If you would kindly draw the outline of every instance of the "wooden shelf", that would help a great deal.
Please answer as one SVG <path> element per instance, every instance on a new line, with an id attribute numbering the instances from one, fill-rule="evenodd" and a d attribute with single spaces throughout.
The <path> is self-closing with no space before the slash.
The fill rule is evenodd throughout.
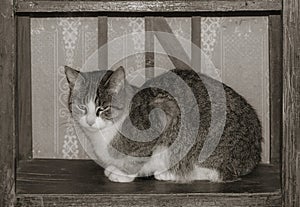
<path id="1" fill-rule="evenodd" d="M 251 203 L 256 205 L 260 204 L 263 206 L 281 206 L 280 175 L 279 168 L 274 166 L 265 165 L 261 165 L 252 173 L 239 181 L 230 183 L 212 183 L 205 181 L 198 181 L 188 184 L 181 184 L 157 181 L 152 178 L 139 178 L 131 183 L 115 183 L 111 182 L 104 176 L 102 168 L 92 161 L 80 160 L 33 160 L 31 161 L 21 161 L 17 170 L 17 178 L 16 189 L 19 206 L 26 206 L 29 202 L 31 206 L 35 206 L 34 202 L 42 202 L 51 205 L 55 202 L 59 207 L 59 204 L 81 206 L 85 206 L 103 202 L 103 206 L 116 205 L 126 201 L 140 203 L 135 206 L 141 206 L 152 203 L 161 204 L 167 202 L 169 206 L 191 205 L 196 203 L 199 204 L 207 202 L 206 206 L 220 205 L 221 206 L 231 206 L 234 204 L 242 206 Z"/>
<path id="2" fill-rule="evenodd" d="M 282 0 L 200 0 L 147 0 L 141 1 L 131 0 L 127 1 L 123 0 L 101 0 L 97 1 L 59 0 L 17 0 L 15 10 L 17 12 L 44 12 L 48 13 L 55 12 L 209 12 L 213 11 L 215 12 L 238 11 L 280 11 L 282 8 Z"/>

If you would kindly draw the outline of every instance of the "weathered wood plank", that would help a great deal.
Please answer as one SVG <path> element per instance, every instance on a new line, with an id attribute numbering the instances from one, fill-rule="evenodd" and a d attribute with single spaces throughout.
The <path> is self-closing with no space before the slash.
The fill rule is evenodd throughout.
<path id="1" fill-rule="evenodd" d="M 98 68 L 101 70 L 107 70 L 108 68 L 108 47 L 107 43 L 108 39 L 108 32 L 107 17 L 105 16 L 99 16 L 98 19 L 98 59 Z"/>
<path id="2" fill-rule="evenodd" d="M 192 37 L 191 37 L 193 45 L 192 46 L 192 67 L 195 71 L 200 72 L 201 72 L 201 17 L 199 16 L 194 16 L 193 15 L 191 24 L 192 32 Z"/>
<path id="3" fill-rule="evenodd" d="M 297 188 L 296 191 L 296 197 L 297 195 L 296 202 L 296 206 L 300 206 L 300 175 L 299 177 L 300 173 L 300 152 L 298 152 L 296 164 L 296 168 L 297 170 L 296 174 L 298 175 L 296 183 Z"/>
<path id="4" fill-rule="evenodd" d="M 197 195 L 193 194 L 187 195 L 180 195 L 176 194 L 170 195 L 154 195 L 156 194 L 142 195 L 137 194 L 135 195 L 23 195 L 25 194 L 18 195 L 16 207 L 26 206 L 35 207 L 41 207 L 39 206 L 48 207 L 52 206 L 61 207 L 69 206 L 84 207 L 95 207 L 93 206 L 110 207 L 112 206 L 117 207 L 162 207 L 160 206 L 169 207 L 225 207 L 256 206 L 267 207 L 281 207 L 281 197 L 278 193 L 272 194 L 265 193 L 267 194 L 258 194 L 250 195 L 252 194 L 229 195 L 224 194 L 218 195 L 213 195 L 209 194 L 205 195 Z"/>
<path id="5" fill-rule="evenodd" d="M 155 17 L 151 20 L 153 20 L 153 29 L 155 36 L 160 43 L 163 48 L 171 61 L 175 67 L 175 68 L 186 69 L 191 69 L 191 60 L 186 52 L 180 42 L 174 34 L 172 30 L 164 17 Z"/>
<path id="6" fill-rule="evenodd" d="M 33 160 L 29 161 L 21 161 L 17 173 L 17 194 L 76 194 L 80 193 L 85 194 L 161 194 L 165 195 L 180 194 L 205 194 L 209 193 L 214 194 L 237 194 L 244 193 L 249 194 L 280 193 L 280 175 L 279 166 L 261 165 L 252 173 L 244 177 L 239 181 L 231 183 L 212 183 L 204 181 L 197 181 L 190 184 L 181 184 L 157 181 L 152 178 L 139 178 L 131 183 L 114 183 L 109 181 L 104 175 L 104 170 L 94 162 L 90 160 Z"/>
<path id="7" fill-rule="evenodd" d="M 271 152 L 270 157 L 270 162 L 273 164 L 279 164 L 281 160 L 282 133 L 282 23 L 280 15 L 269 15 L 269 50 L 270 86 L 269 84 L 270 90 L 270 141 L 271 143 L 270 148 Z"/>
<path id="8" fill-rule="evenodd" d="M 17 178 L 17 206 L 54 206 L 97 206 L 136 206 L 188 206 L 192 207 L 197 206 L 217 206 L 222 207 L 231 206 L 281 206 L 280 174 L 278 166 L 260 165 L 253 173 L 246 176 L 240 181 L 229 183 L 212 183 L 204 181 L 199 181 L 188 184 L 181 184 L 157 181 L 152 178 L 139 178 L 131 183 L 112 183 L 104 176 L 103 169 L 94 162 L 86 160 L 33 160 L 29 161 L 21 161 L 18 171 Z"/>
<path id="9" fill-rule="evenodd" d="M 15 58 L 15 26 L 13 8 L 13 0 L 0 0 L 0 71 L 0 92 L 1 96 L 0 101 L 0 206 L 12 206 L 15 192 L 14 185 L 15 187 L 14 172 L 14 164 L 15 156 L 14 158 L 15 128 Z"/>
<path id="10" fill-rule="evenodd" d="M 154 45 L 153 20 L 154 17 L 145 17 L 145 58 L 145 68 L 146 68 L 145 72 L 145 76 L 146 80 L 148 80 L 154 77 L 155 74 L 154 73 L 155 62 Z"/>
<path id="11" fill-rule="evenodd" d="M 31 89 L 31 58 L 30 23 L 30 17 L 18 17 L 17 21 L 17 74 L 18 106 L 17 104 L 18 110 L 17 109 L 18 117 L 18 156 L 17 154 L 19 160 L 32 158 L 32 120 Z"/>
<path id="12" fill-rule="evenodd" d="M 298 0 L 287 0 L 283 2 L 283 163 L 283 180 L 284 202 L 285 206 L 294 207 L 298 207 L 297 202 L 300 196 L 299 187 L 297 187 L 297 181 L 300 175 L 298 172 L 300 166 L 296 164 L 297 155 L 300 151 L 300 34 L 300 4 Z"/>
<path id="13" fill-rule="evenodd" d="M 143 1 L 129 0 L 130 1 L 120 0 L 85 1 L 57 0 L 53 1 L 47 0 L 18 0 L 16 6 L 16 12 L 87 12 L 102 12 L 106 11 L 111 12 L 172 12 L 176 11 L 183 12 L 210 11 L 280 11 L 282 8 L 282 0 L 200 0 L 202 1 L 194 0 L 147 0 Z"/>

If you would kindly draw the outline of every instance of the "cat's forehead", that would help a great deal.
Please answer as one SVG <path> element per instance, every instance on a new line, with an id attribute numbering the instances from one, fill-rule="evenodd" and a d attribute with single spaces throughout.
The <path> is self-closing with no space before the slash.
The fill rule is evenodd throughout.
<path id="1" fill-rule="evenodd" d="M 83 78 L 84 81 L 97 82 L 102 81 L 100 80 L 107 78 L 105 77 L 107 73 L 110 73 L 110 71 L 102 70 L 98 70 L 100 71 L 83 72 L 80 73 L 80 74 Z"/>
<path id="2" fill-rule="evenodd" d="M 98 87 L 104 84 L 108 78 L 111 73 L 110 71 L 100 70 L 99 71 L 85 72 L 80 72 L 80 74 L 77 78 L 75 85 L 75 89 L 76 88 L 80 90 L 81 89 L 91 90 L 91 88 L 96 87 Z"/>
<path id="3" fill-rule="evenodd" d="M 73 98 L 77 100 L 83 101 L 84 100 L 96 99 L 99 95 L 101 96 L 106 94 L 104 85 L 105 83 L 108 79 L 112 72 L 113 71 L 98 70 L 100 71 L 85 72 L 81 72 L 76 84 L 73 93 L 74 97 Z"/>

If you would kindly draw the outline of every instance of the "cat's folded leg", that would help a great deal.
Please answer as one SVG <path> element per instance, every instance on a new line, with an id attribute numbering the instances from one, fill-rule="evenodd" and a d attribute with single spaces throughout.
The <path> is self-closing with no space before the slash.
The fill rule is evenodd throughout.
<path id="1" fill-rule="evenodd" d="M 155 179 L 163 181 L 175 181 L 177 180 L 177 176 L 173 173 L 171 171 L 167 170 L 168 171 L 159 172 L 155 172 L 154 175 Z"/>
<path id="2" fill-rule="evenodd" d="M 116 167 L 112 165 L 110 165 L 105 169 L 104 174 L 108 177 L 110 181 L 117 182 L 125 183 L 127 182 L 131 182 L 135 179 L 136 175 L 130 175 L 122 171 Z"/>
<path id="3" fill-rule="evenodd" d="M 222 180 L 220 176 L 220 172 L 219 171 L 215 169 L 211 169 L 198 166 L 195 166 L 194 170 L 193 171 L 190 176 L 191 180 L 208 180 L 212 182 L 222 182 Z"/>

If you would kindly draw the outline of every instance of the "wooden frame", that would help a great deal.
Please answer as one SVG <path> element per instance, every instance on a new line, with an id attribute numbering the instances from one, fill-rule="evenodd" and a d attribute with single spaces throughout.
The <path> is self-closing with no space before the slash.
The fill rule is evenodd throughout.
<path id="1" fill-rule="evenodd" d="M 165 1 L 159 1 L 154 5 L 153 1 L 138 2 L 134 1 L 77 2 L 67 1 L 56 1 L 52 2 L 46 1 L 17 1 L 15 5 L 10 1 L 0 0 L 0 20 L 4 23 L 0 25 L 0 74 L 1 82 L 0 93 L 4 98 L 0 99 L 1 124 L 0 151 L 0 206 L 12 205 L 15 200 L 15 166 L 15 139 L 19 132 L 19 116 L 20 110 L 15 110 L 17 103 L 16 71 L 15 67 L 16 55 L 15 40 L 16 28 L 14 10 L 19 15 L 23 15 L 27 12 L 70 12 L 127 11 L 145 12 L 170 11 L 186 11 L 190 12 L 201 11 L 215 11 L 219 12 L 236 11 L 282 11 L 283 19 L 281 23 L 283 27 L 283 50 L 279 46 L 271 45 L 282 51 L 283 57 L 282 79 L 283 83 L 282 95 L 283 99 L 282 103 L 283 109 L 282 156 L 283 160 L 282 171 L 282 190 L 283 206 L 299 206 L 300 202 L 300 120 L 300 83 L 300 39 L 299 35 L 300 27 L 299 5 L 298 0 L 275 0 L 234 1 L 230 0 L 214 1 Z M 167 200 L 172 200 L 174 205 L 182 205 L 188 203 L 192 205 L 202 205 L 209 206 L 213 205 L 226 206 L 249 204 L 254 204 L 268 206 L 281 206 L 281 193 L 270 195 L 233 195 L 211 196 L 204 195 L 174 196 L 170 199 L 167 195 L 150 197 L 141 195 L 123 196 L 119 195 L 115 201 L 111 201 L 110 197 L 103 195 L 98 198 L 86 195 L 85 199 L 91 200 L 91 203 L 95 203 L 101 199 L 103 204 L 116 204 L 120 205 L 119 201 L 129 204 L 132 199 L 139 205 L 152 202 L 153 205 L 168 204 Z M 40 196 L 30 199 L 31 206 L 38 206 L 43 198 L 44 206 L 55 201 L 62 201 L 59 203 L 69 204 L 73 203 L 74 195 L 56 196 Z M 270 22 L 277 25 L 280 20 L 275 18 Z M 272 38 L 280 40 L 280 36 Z M 21 204 L 26 201 L 21 199 Z M 280 91 L 280 86 L 273 86 L 278 88 Z M 273 64 L 278 66 L 279 62 Z M 167 4 L 171 5 L 163 7 Z M 277 106 L 281 104 L 277 102 Z"/>
<path id="2" fill-rule="evenodd" d="M 16 84 L 16 77 L 15 62 L 16 58 L 15 53 L 15 22 L 13 10 L 13 5 L 12 1 L 0 0 L 0 50 L 0 91 L 1 95 L 0 102 L 0 170 L 0 206 L 13 206 L 15 195 L 15 156 L 14 149 L 15 151 L 16 128 L 16 112 L 15 108 L 16 92 L 15 88 Z"/>
<path id="3" fill-rule="evenodd" d="M 300 206 L 300 118 L 300 62 L 300 32 L 300 14 L 299 16 L 300 5 L 298 0 L 285 0 L 283 3 L 283 138 L 283 146 L 282 153 L 283 159 L 282 166 L 283 198 L 283 202 L 285 206 Z"/>
<path id="4" fill-rule="evenodd" d="M 20 146 L 19 157 L 21 160 L 18 164 L 16 188 L 17 197 L 20 203 L 25 202 L 28 198 L 28 194 L 38 194 L 43 193 L 41 200 L 47 199 L 49 194 L 58 193 L 56 199 L 63 195 L 67 195 L 71 193 L 94 194 L 98 196 L 105 192 L 110 194 L 112 198 L 117 199 L 112 195 L 116 193 L 122 194 L 126 193 L 131 194 L 135 194 L 135 187 L 139 188 L 142 194 L 151 189 L 144 188 L 144 183 L 135 183 L 126 185 L 126 188 L 119 186 L 117 187 L 118 191 L 111 188 L 112 184 L 105 184 L 106 179 L 101 169 L 91 162 L 83 161 L 74 162 L 69 160 L 47 160 L 39 161 L 35 159 L 31 161 L 25 158 L 25 160 L 23 154 L 31 154 L 32 151 L 31 146 L 26 143 L 26 139 L 31 138 L 26 136 L 19 136 L 19 143 L 25 143 Z M 198 194 L 200 203 L 202 199 L 200 195 L 204 193 L 229 194 L 242 193 L 247 192 L 251 195 L 259 193 L 267 193 L 268 197 L 261 197 L 261 202 L 267 204 L 267 200 L 273 200 L 269 205 L 273 205 L 278 202 L 277 198 L 281 194 L 280 189 L 278 166 L 274 167 L 260 166 L 258 170 L 251 176 L 238 183 L 229 184 L 229 189 L 225 184 L 220 187 L 216 184 L 212 184 L 204 185 L 204 183 L 184 186 L 174 191 L 177 187 L 173 185 L 170 190 L 160 191 L 154 191 L 155 194 L 163 194 L 167 197 L 175 192 L 182 194 Z M 145 38 L 145 44 L 150 50 L 154 45 L 154 37 L 158 40 L 163 48 L 170 54 L 169 58 L 175 67 L 190 69 L 190 65 L 184 64 L 189 61 L 188 56 L 180 43 L 176 38 L 172 39 L 168 36 L 168 41 L 159 33 L 155 33 L 156 31 L 161 32 L 173 33 L 165 18 L 160 16 L 145 17 L 146 30 L 154 32 Z M 17 31 L 19 43 L 17 47 L 19 51 L 26 52 L 26 58 L 30 60 L 30 28 L 29 17 L 23 15 L 17 17 Z M 27 88 L 30 84 L 30 67 L 27 60 L 21 56 L 18 60 L 18 73 L 24 74 L 19 76 L 18 82 L 23 86 L 18 89 Z M 107 16 L 98 16 L 98 35 L 100 39 L 98 47 L 103 47 L 107 41 Z M 201 16 L 191 16 L 191 26 L 194 25 L 196 31 L 192 30 L 192 41 L 201 46 L 200 28 Z M 152 69 L 154 62 L 154 57 L 152 52 L 148 52 L 145 57 L 146 59 L 146 78 L 151 78 L 154 74 Z M 77 180 L 82 180 L 72 171 L 78 172 L 87 177 L 95 177 L 95 175 L 103 175 L 97 178 L 98 182 L 103 183 L 102 189 L 97 185 L 93 185 L 96 181 L 88 179 L 83 183 Z M 107 64 L 107 48 L 105 48 L 99 56 L 99 67 L 101 68 Z M 30 96 L 25 94 L 29 91 L 19 92 L 20 102 L 25 103 L 30 102 Z M 150 185 L 154 185 L 157 190 L 157 188 L 168 189 L 171 185 L 164 185 L 158 182 L 152 181 Z M 276 63 L 275 58 L 281 55 L 273 47 L 269 57 Z M 281 37 L 280 29 L 273 32 L 270 38 L 270 42 L 276 41 L 275 37 Z M 21 121 L 27 120 L 25 126 L 20 123 L 20 127 L 25 127 L 25 131 L 31 128 L 30 119 L 22 119 Z M 18 115 L 22 118 L 26 114 L 30 114 L 30 106 L 28 110 Z M 271 82 L 276 82 L 281 86 L 277 74 Z M 278 93 L 274 93 L 272 98 L 281 100 Z M 66 171 L 62 171 L 55 166 L 65 166 Z M 184 61 L 174 58 L 178 54 L 186 61 Z M 193 57 L 191 62 L 195 62 L 199 58 Z M 277 66 L 274 64 L 270 67 L 275 70 Z M 280 128 L 278 124 L 274 124 L 275 128 Z M 67 172 L 68 178 L 62 178 Z M 74 190 L 69 186 L 77 186 Z M 19 108 L 27 109 L 20 105 Z M 47 189 L 43 189 L 45 185 L 47 185 Z M 85 171 L 80 171 L 81 167 Z M 261 183 L 256 187 L 256 183 Z M 74 164 L 77 168 L 73 169 Z M 275 18 L 279 15 L 273 15 Z M 280 106 L 277 108 L 280 112 Z M 47 164 L 47 170 L 44 169 Z M 254 184 L 256 188 L 253 191 Z M 274 89 L 272 85 L 270 89 Z M 278 73 L 281 74 L 281 69 Z M 58 182 L 55 180 L 62 180 Z M 233 189 L 240 189 L 236 191 Z"/>
<path id="5" fill-rule="evenodd" d="M 159 1 L 149 0 L 140 1 L 132 0 L 127 1 L 119 0 L 115 1 L 111 0 L 105 1 L 77 1 L 67 0 L 61 1 L 57 0 L 53 1 L 45 0 L 32 0 L 34 1 L 18 0 L 16 6 L 16 12 L 92 12 L 166 12 L 201 12 L 212 11 L 216 12 L 225 11 L 278 11 L 282 9 L 282 4 L 281 0 L 211 0 L 200 0 L 202 1 L 194 0 L 157 0 Z"/>
<path id="6" fill-rule="evenodd" d="M 16 149 L 18 153 L 16 155 L 19 160 L 26 160 L 32 158 L 32 123 L 31 119 L 32 115 L 31 104 L 31 46 L 30 23 L 30 19 L 27 15 L 23 17 L 18 17 L 17 22 L 17 59 L 17 87 L 16 91 L 19 97 L 16 101 L 17 107 L 17 112 L 18 120 L 17 118 L 18 136 L 18 140 L 16 144 L 17 148 Z"/>
<path id="7" fill-rule="evenodd" d="M 282 126 L 282 57 L 282 21 L 280 15 L 269 15 L 269 51 L 270 77 L 270 86 L 269 84 L 270 90 L 270 139 L 271 143 L 270 162 L 274 164 L 281 164 L 281 153 L 282 143 L 281 139 L 282 135 L 282 128 L 277 126 Z"/>

